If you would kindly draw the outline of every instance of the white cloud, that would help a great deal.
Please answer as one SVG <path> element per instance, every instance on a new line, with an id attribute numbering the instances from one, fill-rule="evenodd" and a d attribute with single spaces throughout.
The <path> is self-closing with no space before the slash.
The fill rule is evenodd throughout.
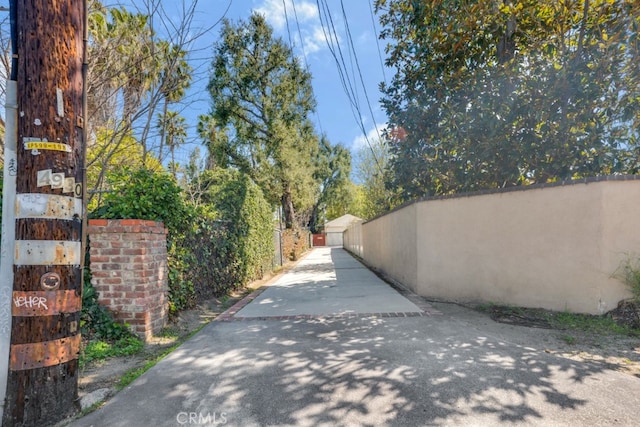
<path id="1" fill-rule="evenodd" d="M 367 132 L 367 138 L 363 135 L 359 135 L 355 137 L 352 143 L 351 147 L 353 151 L 357 151 L 363 147 L 368 146 L 367 139 L 372 143 L 382 137 L 382 133 L 386 127 L 386 124 L 377 124 Z"/>
<path id="2" fill-rule="evenodd" d="M 310 2 L 300 2 L 296 1 L 294 12 L 293 0 L 265 0 L 261 5 L 253 10 L 265 16 L 267 20 L 276 30 L 281 31 L 286 30 L 287 18 L 289 21 L 289 25 L 292 31 L 296 28 L 295 20 L 296 16 L 300 25 L 310 21 L 318 21 L 318 11 L 316 5 Z M 286 15 L 285 12 L 285 4 L 286 6 Z"/>
<path id="3" fill-rule="evenodd" d="M 273 26 L 276 30 L 282 30 L 286 24 L 283 5 L 282 1 L 276 0 L 267 0 L 262 4 L 263 5 L 253 10 L 256 12 L 264 16 L 269 24 Z"/>
<path id="4" fill-rule="evenodd" d="M 297 2 L 296 11 L 298 19 L 303 22 L 310 21 L 314 21 L 318 19 L 318 10 L 316 4 L 310 2 L 306 2 Z"/>
<path id="5" fill-rule="evenodd" d="M 314 2 L 295 0 L 295 12 L 294 9 L 293 0 L 264 0 L 259 7 L 253 9 L 258 13 L 262 14 L 266 19 L 269 24 L 273 26 L 275 30 L 283 34 L 287 33 L 287 18 L 289 22 L 290 38 L 295 46 L 300 46 L 300 39 L 302 36 L 305 54 L 311 54 L 327 48 L 327 40 L 320 21 L 317 6 Z M 300 28 L 300 35 L 298 32 L 298 25 Z M 289 36 L 287 34 L 286 41 Z"/>
<path id="6" fill-rule="evenodd" d="M 327 47 L 327 38 L 328 34 L 325 35 L 325 33 L 320 25 L 314 26 L 314 27 L 304 39 L 305 43 L 305 53 L 310 54 L 319 51 Z M 340 37 L 337 41 L 340 42 Z M 334 42 L 332 45 L 336 43 Z"/>

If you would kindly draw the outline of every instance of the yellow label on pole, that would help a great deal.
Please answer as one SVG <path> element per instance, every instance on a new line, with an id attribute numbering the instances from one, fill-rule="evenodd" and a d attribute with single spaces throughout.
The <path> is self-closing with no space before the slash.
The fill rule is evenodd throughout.
<path id="1" fill-rule="evenodd" d="M 70 145 L 62 143 L 58 143 L 42 141 L 32 141 L 24 143 L 25 149 L 30 150 L 46 150 L 66 152 L 72 152 L 72 149 Z"/>

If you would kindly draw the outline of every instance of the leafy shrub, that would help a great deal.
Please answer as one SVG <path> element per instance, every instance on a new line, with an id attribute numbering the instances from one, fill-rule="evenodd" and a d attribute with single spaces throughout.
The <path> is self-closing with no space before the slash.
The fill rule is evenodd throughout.
<path id="1" fill-rule="evenodd" d="M 235 263 L 237 263 L 237 280 L 242 284 L 261 277 L 271 269 L 274 255 L 273 228 L 273 213 L 260 188 L 246 175 L 234 170 L 227 169 L 206 172 L 204 179 L 208 186 L 207 198 L 218 220 L 225 224 L 228 231 L 228 242 L 224 249 L 235 253 Z"/>
<path id="2" fill-rule="evenodd" d="M 128 168 L 123 168 L 109 174 L 107 178 L 110 185 L 111 191 L 105 195 L 103 205 L 93 212 L 92 217 L 107 219 L 138 219 L 158 221 L 162 221 L 171 233 L 185 228 L 192 213 L 180 194 L 182 190 L 171 175 L 164 171 L 157 171 L 146 169 L 140 169 L 132 170 Z"/>
<path id="3" fill-rule="evenodd" d="M 168 269 L 169 273 L 168 278 L 169 288 L 168 297 L 169 313 L 170 317 L 175 316 L 178 312 L 189 308 L 195 306 L 195 293 L 194 284 L 188 274 L 192 266 L 191 257 L 191 251 L 189 247 L 185 247 L 182 243 L 183 239 L 174 239 L 171 243 L 168 253 Z"/>
<path id="4" fill-rule="evenodd" d="M 204 171 L 198 182 L 204 192 L 201 206 L 197 208 L 183 199 L 184 194 L 171 175 L 167 173 L 143 169 L 134 171 L 125 168 L 107 177 L 113 191 L 105 196 L 103 206 L 94 211 L 93 217 L 108 219 L 138 219 L 162 221 L 168 229 L 169 311 L 171 316 L 194 305 L 197 299 L 223 294 L 229 290 L 244 285 L 249 281 L 258 278 L 271 269 L 274 254 L 273 237 L 273 217 L 271 209 L 258 186 L 245 175 L 233 170 Z"/>
<path id="5" fill-rule="evenodd" d="M 188 261 L 190 251 L 179 243 L 189 231 L 195 214 L 194 208 L 183 200 L 182 191 L 172 176 L 168 172 L 146 169 L 132 170 L 128 168 L 123 168 L 109 174 L 107 178 L 112 191 L 104 197 L 103 205 L 92 213 L 92 217 L 107 219 L 137 219 L 162 221 L 169 231 L 167 244 L 169 277 L 169 307 L 170 315 L 174 315 L 179 311 L 193 306 L 195 302 L 193 284 L 185 274 L 191 267 Z"/>
<path id="6" fill-rule="evenodd" d="M 640 303 L 640 257 L 628 255 L 626 259 L 623 261 L 618 269 L 616 276 L 620 278 L 627 286 L 631 292 L 636 303 Z"/>
<path id="7" fill-rule="evenodd" d="M 196 299 L 204 299 L 223 294 L 229 290 L 238 287 L 241 283 L 238 265 L 237 254 L 229 229 L 229 224 L 214 219 L 210 216 L 201 216 L 195 220 L 189 233 L 185 234 L 179 244 L 181 250 L 187 252 L 188 247 L 188 254 L 184 259 L 189 268 L 184 270 L 184 276 L 193 286 Z"/>

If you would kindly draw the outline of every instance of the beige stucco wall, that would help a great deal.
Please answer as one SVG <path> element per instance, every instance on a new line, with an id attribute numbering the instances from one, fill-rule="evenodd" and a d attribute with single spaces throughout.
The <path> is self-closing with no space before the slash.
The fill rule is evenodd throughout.
<path id="1" fill-rule="evenodd" d="M 418 202 L 367 223 L 362 226 L 362 256 L 367 263 L 424 296 L 445 300 L 482 301 L 597 314 L 613 309 L 619 300 L 630 296 L 625 286 L 612 276 L 628 253 L 640 254 L 640 180 L 620 181 L 612 180 L 550 187 Z"/>
<path id="2" fill-rule="evenodd" d="M 383 273 L 402 283 L 408 287 L 415 290 L 418 282 L 417 255 L 416 245 L 417 243 L 415 229 L 417 205 L 411 205 L 405 208 L 362 225 L 362 256 L 365 261 Z"/>
<path id="3" fill-rule="evenodd" d="M 362 234 L 362 221 L 358 221 L 351 224 L 345 231 L 343 235 L 343 246 L 352 253 L 359 257 L 363 257 Z"/>

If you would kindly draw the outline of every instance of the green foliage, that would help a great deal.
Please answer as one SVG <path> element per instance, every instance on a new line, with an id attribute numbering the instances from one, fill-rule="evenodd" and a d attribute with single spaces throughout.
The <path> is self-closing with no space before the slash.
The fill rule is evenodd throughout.
<path id="1" fill-rule="evenodd" d="M 507 2 L 454 1 L 418 2 L 407 0 L 376 0 L 383 30 L 380 37 L 389 40 L 387 65 L 398 70 L 389 85 L 382 85 L 384 107 L 390 119 L 391 183 L 405 199 L 489 188 L 498 188 L 605 174 L 638 173 L 640 113 L 640 51 L 639 36 L 640 2 L 597 0 L 587 2 L 569 2 L 522 0 Z"/>
<path id="2" fill-rule="evenodd" d="M 146 169 L 134 170 L 125 169 L 107 177 L 115 191 L 106 195 L 103 206 L 93 213 L 94 217 L 110 219 L 141 219 L 161 221 L 168 227 L 169 311 L 172 316 L 183 310 L 193 306 L 197 300 L 223 294 L 231 289 L 239 287 L 271 270 L 274 252 L 273 239 L 273 218 L 270 206 L 265 200 L 259 187 L 247 176 L 238 171 L 230 170 L 205 171 L 201 174 L 192 173 L 192 180 L 187 185 L 191 194 L 199 194 L 198 205 L 184 201 L 184 193 L 169 174 Z"/>
<path id="3" fill-rule="evenodd" d="M 121 170 L 126 167 L 132 170 L 141 169 L 146 162 L 146 168 L 152 170 L 163 170 L 159 160 L 149 156 L 143 162 L 143 148 L 136 139 L 131 136 L 130 132 L 118 132 L 103 130 L 97 130 L 95 139 L 87 149 L 87 188 L 91 190 L 98 190 L 97 194 L 90 190 L 88 205 L 88 209 L 92 211 L 102 204 L 101 191 L 109 191 L 110 189 L 107 177 L 111 175 L 113 171 Z"/>
<path id="4" fill-rule="evenodd" d="M 330 198 L 326 206 L 325 217 L 325 221 L 330 221 L 346 214 L 350 214 L 365 219 L 363 206 L 364 202 L 362 187 L 355 184 L 350 180 L 349 180 L 337 190 L 335 197 Z"/>
<path id="5" fill-rule="evenodd" d="M 175 178 L 176 172 L 175 149 L 179 146 L 183 145 L 187 136 L 185 118 L 179 115 L 179 113 L 175 111 L 166 111 L 166 112 L 158 116 L 158 127 L 161 131 L 162 137 L 161 143 L 166 145 L 169 149 L 171 157 L 170 168 Z M 159 155 L 162 159 L 162 145 L 160 146 Z"/>
<path id="6" fill-rule="evenodd" d="M 200 117 L 199 131 L 209 151 L 212 162 L 224 168 L 233 167 L 248 175 L 262 190 L 270 204 L 282 203 L 288 229 L 294 226 L 297 211 L 311 210 L 318 192 L 318 183 L 313 178 L 313 160 L 318 150 L 318 138 L 314 133 L 308 116 L 315 106 L 310 74 L 305 70 L 284 41 L 273 36 L 273 31 L 260 14 L 252 14 L 248 21 L 240 21 L 235 25 L 228 21 L 224 22 L 219 42 L 214 45 L 213 70 L 208 87 L 212 100 L 212 111 L 210 115 Z"/>
<path id="7" fill-rule="evenodd" d="M 622 335 L 639 334 L 638 330 L 631 326 L 618 322 L 611 314 L 595 315 L 565 312 L 557 312 L 534 308 L 507 306 L 491 303 L 485 303 L 475 307 L 478 311 L 486 312 L 495 320 L 511 324 L 548 328 L 567 331 L 578 331 L 601 335 L 607 335 L 611 334 Z M 564 340 L 568 343 L 574 337 L 568 336 Z"/>
<path id="8" fill-rule="evenodd" d="M 101 340 L 91 341 L 84 348 L 80 358 L 80 366 L 83 366 L 94 361 L 106 359 L 111 357 L 128 356 L 136 354 L 143 350 L 144 344 L 140 339 L 134 336 L 128 336 L 117 339 L 115 342 L 109 342 Z"/>
<path id="9" fill-rule="evenodd" d="M 387 188 L 386 183 L 392 177 L 392 171 L 389 167 L 392 157 L 388 146 L 383 139 L 374 139 L 371 144 L 360 148 L 355 155 L 355 173 L 357 181 L 361 184 L 362 198 L 360 205 L 361 212 L 359 216 L 365 219 L 369 219 L 388 211 L 401 204 L 397 193 Z"/>
<path id="10" fill-rule="evenodd" d="M 601 316 L 563 312 L 556 313 L 548 313 L 547 318 L 552 326 L 557 329 L 570 330 L 575 330 L 588 332 L 596 334 L 611 334 L 626 335 L 634 332 L 628 327 L 622 326 L 609 316 L 605 315 Z"/>
<path id="11" fill-rule="evenodd" d="M 215 213 L 215 217 L 219 221 L 218 234 L 227 229 L 226 245 L 218 246 L 219 256 L 225 258 L 234 257 L 233 261 L 229 260 L 229 264 L 235 268 L 234 272 L 228 270 L 229 280 L 236 280 L 236 286 L 245 284 L 249 281 L 259 278 L 266 272 L 271 270 L 274 251 L 273 240 L 273 214 L 259 187 L 246 175 L 232 170 L 206 171 L 204 179 L 208 188 L 206 198 Z"/>
<path id="12" fill-rule="evenodd" d="M 134 170 L 125 167 L 106 176 L 112 191 L 105 196 L 101 207 L 92 213 L 92 217 L 107 219 L 137 219 L 162 221 L 169 231 L 168 239 L 169 303 L 170 315 L 194 305 L 195 301 L 193 280 L 185 274 L 191 270 L 190 251 L 179 243 L 190 230 L 191 224 L 195 216 L 195 209 L 183 200 L 181 189 L 171 175 L 163 171 L 150 170 L 145 168 Z"/>
<path id="13" fill-rule="evenodd" d="M 631 292 L 636 303 L 640 303 L 640 257 L 629 255 L 621 264 L 615 275 L 623 281 Z"/>
<path id="14" fill-rule="evenodd" d="M 174 317 L 179 312 L 194 306 L 196 301 L 196 296 L 193 282 L 188 276 L 188 272 L 191 271 L 191 254 L 189 250 L 176 242 L 171 247 L 169 251 L 168 264 L 169 273 L 168 280 L 169 285 L 168 300 L 169 316 Z"/>
<path id="15" fill-rule="evenodd" d="M 324 136 L 320 141 L 318 156 L 315 160 L 315 170 L 314 177 L 320 184 L 321 191 L 314 208 L 309 226 L 312 232 L 318 232 L 319 227 L 327 220 L 349 213 L 353 202 L 354 195 L 352 190 L 350 178 L 351 168 L 351 154 L 346 148 L 339 144 L 333 146 Z"/>
<path id="16" fill-rule="evenodd" d="M 189 283 L 188 293 L 193 296 L 194 300 L 205 299 L 223 294 L 230 290 L 243 285 L 239 273 L 238 253 L 235 249 L 232 235 L 229 231 L 227 224 L 215 220 L 210 216 L 202 216 L 195 220 L 189 232 L 185 233 L 176 248 L 183 253 L 183 268 L 179 270 L 182 276 L 182 283 Z"/>
<path id="17" fill-rule="evenodd" d="M 106 219 L 138 219 L 162 221 L 170 232 L 175 232 L 187 226 L 189 218 L 192 217 L 192 212 L 182 199 L 181 190 L 172 176 L 162 171 L 155 171 L 145 168 L 133 170 L 125 168 L 113 172 L 107 177 L 112 191 L 105 195 L 103 205 L 94 212 L 91 216 Z"/>
<path id="18" fill-rule="evenodd" d="M 81 325 L 81 331 L 84 337 L 93 340 L 118 341 L 132 336 L 127 325 L 120 324 L 114 320 L 110 312 L 98 302 L 98 295 L 95 289 L 91 283 L 90 268 L 85 268 L 84 282 L 82 296 Z"/>

